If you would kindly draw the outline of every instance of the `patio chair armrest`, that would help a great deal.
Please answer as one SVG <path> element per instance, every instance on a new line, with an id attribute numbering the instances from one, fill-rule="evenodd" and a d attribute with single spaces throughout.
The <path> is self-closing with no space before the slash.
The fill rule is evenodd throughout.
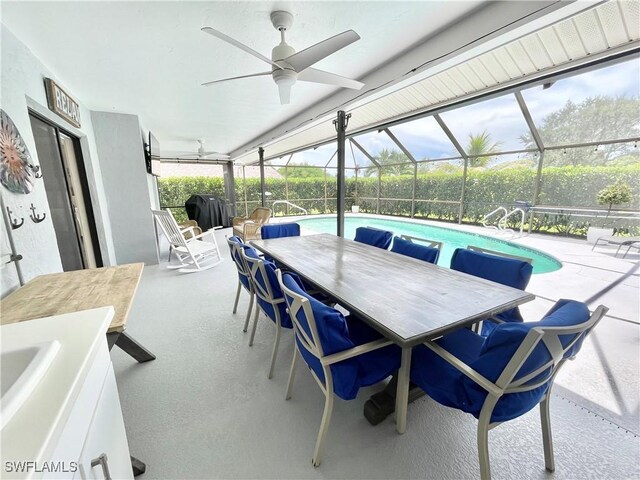
<path id="1" fill-rule="evenodd" d="M 321 363 L 324 365 L 329 365 L 379 349 L 387 346 L 393 344 L 392 340 L 384 339 L 385 338 L 357 346 L 350 349 L 335 353 L 327 356 L 321 359 Z"/>
<path id="2" fill-rule="evenodd" d="M 257 223 L 255 223 L 252 221 L 248 221 L 244 223 L 243 230 L 244 237 L 256 235 L 262 225 Z"/>
<path id="3" fill-rule="evenodd" d="M 462 361 L 436 343 L 428 341 L 424 343 L 424 345 L 472 380 L 488 392 L 498 396 L 502 395 L 503 391 L 492 382 L 486 378 Z"/>
<path id="4" fill-rule="evenodd" d="M 193 237 L 189 240 L 199 240 L 203 238 L 207 235 L 211 235 L 213 237 L 215 228 L 213 228 Z"/>
<path id="5" fill-rule="evenodd" d="M 232 222 L 232 226 L 239 226 L 248 221 L 249 219 L 246 217 L 233 217 Z"/>

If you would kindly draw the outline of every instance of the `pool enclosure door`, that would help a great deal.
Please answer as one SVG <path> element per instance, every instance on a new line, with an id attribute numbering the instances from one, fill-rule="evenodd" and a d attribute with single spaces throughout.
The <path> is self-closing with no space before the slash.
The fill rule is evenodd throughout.
<path id="1" fill-rule="evenodd" d="M 55 230 L 58 247 L 64 272 L 69 271 L 102 266 L 98 247 L 93 214 L 91 208 L 86 177 L 78 139 L 34 114 L 30 112 L 30 119 L 43 180 L 49 203 L 52 222 Z"/>

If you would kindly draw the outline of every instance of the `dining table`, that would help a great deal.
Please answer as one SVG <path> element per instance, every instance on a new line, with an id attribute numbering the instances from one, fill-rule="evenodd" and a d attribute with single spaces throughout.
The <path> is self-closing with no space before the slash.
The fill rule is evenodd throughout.
<path id="1" fill-rule="evenodd" d="M 467 327 L 534 299 L 534 294 L 416 259 L 330 234 L 315 234 L 264 240 L 254 240 L 250 242 L 255 248 L 299 275 L 307 282 L 396 344 L 401 348 L 401 365 L 398 372 L 395 402 L 396 428 L 399 433 L 405 433 L 408 401 L 412 348 L 426 341 L 434 340 L 455 330 Z"/>

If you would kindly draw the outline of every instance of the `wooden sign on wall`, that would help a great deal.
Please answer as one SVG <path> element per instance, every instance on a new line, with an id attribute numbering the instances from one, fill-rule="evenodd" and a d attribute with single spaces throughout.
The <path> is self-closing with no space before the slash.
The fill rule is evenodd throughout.
<path id="1" fill-rule="evenodd" d="M 49 109 L 51 110 L 66 120 L 73 125 L 78 128 L 81 126 L 80 115 L 80 109 L 79 104 L 72 99 L 69 95 L 50 78 L 45 78 L 45 85 Z"/>

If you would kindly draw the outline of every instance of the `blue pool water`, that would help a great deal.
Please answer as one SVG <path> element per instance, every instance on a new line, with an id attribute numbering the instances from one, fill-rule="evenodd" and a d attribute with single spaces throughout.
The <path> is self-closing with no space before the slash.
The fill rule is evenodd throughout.
<path id="1" fill-rule="evenodd" d="M 396 235 L 409 235 L 428 239 L 443 242 L 443 247 L 438 262 L 440 266 L 448 267 L 453 253 L 456 248 L 465 248 L 470 245 L 533 259 L 533 274 L 552 272 L 561 268 L 562 264 L 552 257 L 538 250 L 522 246 L 499 239 L 473 233 L 465 232 L 448 228 L 432 226 L 427 224 L 366 217 L 345 217 L 345 238 L 354 238 L 356 228 L 362 226 L 369 226 L 391 231 Z M 302 228 L 320 233 L 336 234 L 336 217 L 303 218 L 297 221 Z"/>

